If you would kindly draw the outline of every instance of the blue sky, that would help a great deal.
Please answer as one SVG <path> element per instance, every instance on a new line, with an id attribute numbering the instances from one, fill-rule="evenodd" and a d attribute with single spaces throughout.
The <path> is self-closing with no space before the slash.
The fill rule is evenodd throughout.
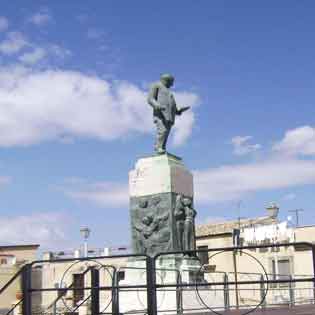
<path id="1" fill-rule="evenodd" d="M 156 2 L 104 1 L 29 1 L 22 7 L 19 1 L 6 2 L 1 8 L 0 31 L 0 201 L 1 244 L 39 241 L 45 248 L 70 248 L 80 245 L 79 227 L 86 224 L 92 229 L 91 242 L 96 246 L 128 245 L 130 232 L 127 189 L 128 173 L 137 158 L 152 153 L 153 127 L 149 105 L 144 102 L 149 83 L 156 80 L 162 72 L 172 72 L 176 78 L 174 89 L 179 103 L 192 106 L 192 110 L 181 119 L 172 134 L 169 151 L 182 157 L 195 176 L 195 205 L 198 211 L 198 222 L 264 215 L 264 207 L 273 201 L 279 203 L 282 219 L 286 218 L 290 209 L 303 208 L 301 224 L 314 224 L 315 144 L 314 76 L 315 70 L 314 20 L 315 6 L 312 2 L 290 1 L 239 2 L 223 1 L 162 1 Z"/>

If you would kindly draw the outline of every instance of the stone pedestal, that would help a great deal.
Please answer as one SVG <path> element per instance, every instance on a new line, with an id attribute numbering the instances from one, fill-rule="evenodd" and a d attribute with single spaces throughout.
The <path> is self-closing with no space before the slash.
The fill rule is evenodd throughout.
<path id="1" fill-rule="evenodd" d="M 137 161 L 135 167 L 129 174 L 130 213 L 133 253 L 148 255 L 152 257 L 159 253 L 174 251 L 194 250 L 195 246 L 194 231 L 194 218 L 196 213 L 193 207 L 193 177 L 180 158 L 169 154 L 163 154 L 142 158 Z M 160 314 L 178 313 L 183 305 L 183 296 L 189 300 L 196 299 L 195 286 L 196 276 L 200 270 L 199 260 L 194 257 L 189 257 L 183 253 L 177 254 L 162 254 L 156 260 L 156 284 L 163 284 L 174 285 L 174 287 L 162 287 L 157 290 L 157 306 Z M 146 289 L 120 291 L 120 312 L 127 312 L 136 311 L 140 313 L 147 308 L 146 301 Z M 121 281 L 119 285 L 146 285 L 146 268 L 145 261 L 138 259 L 131 259 L 127 264 L 125 271 L 125 280 Z M 175 287 L 181 283 L 187 284 L 187 288 Z M 196 300 L 196 305 L 201 304 Z"/>
<path id="2" fill-rule="evenodd" d="M 153 108 L 153 115 L 157 130 L 155 152 L 164 154 L 142 158 L 137 161 L 135 167 L 129 174 L 130 211 L 132 243 L 133 253 L 154 259 L 156 282 L 162 284 L 171 284 L 167 286 L 160 285 L 155 286 L 157 297 L 157 313 L 162 314 L 183 314 L 184 300 L 197 302 L 191 304 L 191 309 L 199 313 L 201 302 L 196 299 L 195 285 L 196 275 L 200 269 L 198 259 L 192 255 L 195 245 L 195 221 L 196 212 L 193 207 L 193 177 L 180 158 L 165 152 L 166 145 L 169 133 L 175 122 L 175 117 L 186 111 L 189 107 L 177 108 L 174 97 L 169 89 L 173 85 L 174 77 L 168 74 L 163 74 L 159 83 L 153 84 L 148 96 L 148 102 Z M 134 292 L 126 291 L 120 294 L 122 312 L 142 313 L 138 309 L 142 306 L 143 312 L 146 313 L 143 301 L 144 294 L 135 288 Z M 126 266 L 133 270 L 125 273 L 124 284 L 138 284 L 142 276 L 141 268 L 143 264 L 140 260 L 132 259 Z M 187 284 L 179 285 L 183 279 Z M 152 307 L 156 306 L 154 301 Z"/>
<path id="3" fill-rule="evenodd" d="M 162 287 L 157 289 L 156 293 L 158 313 L 164 315 L 181 314 L 184 307 L 186 313 L 196 313 L 203 305 L 198 296 L 196 290 L 196 281 L 200 281 L 200 265 L 199 260 L 194 257 L 186 257 L 181 254 L 171 255 L 163 255 L 157 259 L 155 267 L 156 271 L 156 284 L 161 285 L 168 285 L 168 287 Z M 133 289 L 135 290 L 125 289 L 121 289 L 119 298 L 120 300 L 120 313 L 134 312 L 140 314 L 146 314 L 147 304 L 147 293 L 146 288 Z M 144 286 L 147 284 L 146 271 L 146 262 L 142 260 L 134 260 L 128 262 L 125 270 L 125 280 L 119 282 L 121 286 L 125 285 Z M 213 294 L 207 292 L 213 299 Z M 182 288 L 181 284 L 187 285 Z"/>
<path id="4" fill-rule="evenodd" d="M 138 159 L 135 168 L 129 174 L 130 211 L 131 221 L 132 245 L 134 253 L 145 254 L 153 256 L 157 253 L 162 252 L 183 250 L 182 241 L 183 243 L 184 217 L 180 220 L 176 219 L 175 212 L 176 204 L 178 197 L 187 199 L 190 203 L 191 208 L 193 204 L 193 177 L 191 173 L 185 166 L 180 158 L 169 154 L 165 154 Z M 181 227 L 181 232 L 178 232 L 179 226 Z M 194 238 L 191 243 L 194 244 Z"/>

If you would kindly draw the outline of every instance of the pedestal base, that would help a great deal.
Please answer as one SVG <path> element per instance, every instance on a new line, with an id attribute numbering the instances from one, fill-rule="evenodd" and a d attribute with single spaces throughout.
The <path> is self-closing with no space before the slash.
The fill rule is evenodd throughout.
<path id="1" fill-rule="evenodd" d="M 198 259 L 191 257 L 185 257 L 182 255 L 163 255 L 156 262 L 156 285 L 166 285 L 167 287 L 158 287 L 156 292 L 157 298 L 157 309 L 159 314 L 182 314 L 183 310 L 187 313 L 200 313 L 209 311 L 204 304 L 211 305 L 211 300 L 215 301 L 215 304 L 222 309 L 224 304 L 223 297 L 219 297 L 217 292 L 208 288 L 200 287 L 200 292 L 198 292 L 198 282 L 205 282 L 200 272 L 201 266 Z M 120 313 L 135 312 L 142 314 L 146 314 L 147 310 L 147 292 L 145 287 L 140 289 L 121 289 L 119 296 Z M 146 266 L 145 261 L 130 261 L 125 268 L 125 279 L 119 283 L 121 285 L 146 285 Z M 186 284 L 186 286 L 180 286 L 180 284 Z"/>

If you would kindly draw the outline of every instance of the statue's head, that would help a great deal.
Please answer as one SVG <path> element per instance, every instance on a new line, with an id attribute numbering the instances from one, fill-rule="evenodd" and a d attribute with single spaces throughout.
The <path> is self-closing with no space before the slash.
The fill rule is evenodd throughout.
<path id="1" fill-rule="evenodd" d="M 160 80 L 164 86 L 165 85 L 168 88 L 172 86 L 174 82 L 175 78 L 170 74 L 162 74 L 160 78 Z"/>
<path id="2" fill-rule="evenodd" d="M 181 194 L 178 194 L 176 197 L 176 201 L 179 202 L 181 202 L 183 197 Z"/>
<path id="3" fill-rule="evenodd" d="M 147 226 L 151 224 L 153 220 L 152 216 L 147 215 L 143 217 L 142 222 L 143 224 L 147 225 Z"/>
<path id="4" fill-rule="evenodd" d="M 143 208 L 147 208 L 148 204 L 148 201 L 146 200 L 141 200 L 139 203 L 139 207 Z"/>
<path id="5" fill-rule="evenodd" d="M 161 202 L 161 197 L 157 196 L 156 196 L 152 198 L 152 203 L 155 207 L 156 206 Z"/>
<path id="6" fill-rule="evenodd" d="M 182 202 L 184 206 L 189 206 L 187 207 L 191 206 L 191 204 L 192 202 L 190 198 L 184 198 L 183 197 Z"/>

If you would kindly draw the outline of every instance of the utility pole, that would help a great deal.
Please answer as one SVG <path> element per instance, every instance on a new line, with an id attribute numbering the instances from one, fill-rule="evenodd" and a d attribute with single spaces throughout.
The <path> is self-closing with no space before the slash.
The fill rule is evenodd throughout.
<path id="1" fill-rule="evenodd" d="M 299 224 L 299 214 L 305 210 L 303 209 L 297 209 L 293 210 L 289 210 L 288 212 L 290 212 L 295 213 L 296 219 L 296 225 L 298 228 Z"/>
<path id="2" fill-rule="evenodd" d="M 235 248 L 233 251 L 233 266 L 234 270 L 235 290 L 235 294 L 236 304 L 236 308 L 239 309 L 239 305 L 238 280 L 237 261 L 237 251 Z M 233 236 L 233 246 L 240 246 L 239 242 L 241 225 L 241 218 L 242 220 L 241 213 L 241 208 L 242 200 L 239 200 L 237 204 L 238 212 L 238 233 L 237 238 L 236 235 L 234 235 Z M 235 243 L 235 237 L 237 240 Z M 235 231 L 234 230 L 233 234 L 235 233 Z"/>

